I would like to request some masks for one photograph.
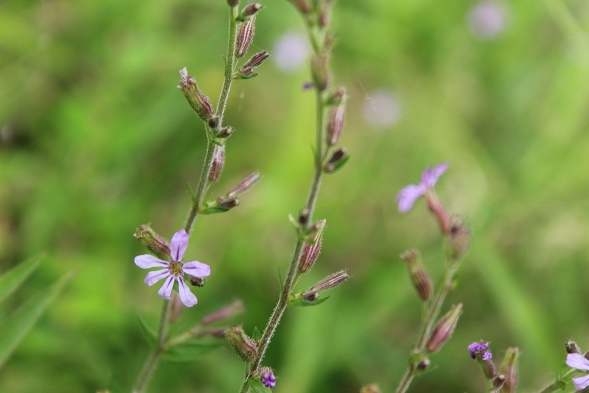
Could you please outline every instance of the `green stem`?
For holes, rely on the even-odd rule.
[[[269,319],[261,338],[258,343],[258,353],[252,364],[251,370],[244,380],[240,390],[241,393],[245,393],[249,391],[248,381],[258,370],[265,355],[266,351],[275,332],[286,309],[290,295],[298,278],[297,269],[304,245],[304,239],[299,237],[296,244],[288,271],[281,294],[275,307]],[[327,150],[324,146],[325,134],[324,116],[325,108],[324,102],[325,102],[323,91],[316,90],[316,132],[315,169],[313,178],[305,207],[309,213],[308,223],[313,223],[313,216],[323,175],[323,162],[327,154]]]
[[[160,359],[161,355],[165,349],[164,342],[168,318],[168,314],[170,310],[170,301],[164,299],[160,320],[160,324],[156,346],[155,346],[144,364],[137,381],[132,391],[134,393],[142,393],[147,386]]]
[[[539,393],[550,393],[562,390],[562,380],[567,379],[573,376],[579,370],[573,369],[569,370],[563,374],[551,384],[545,388],[540,391]]]
[[[221,127],[232,83],[236,60],[235,53],[235,49],[237,34],[237,25],[238,7],[230,7],[229,24],[229,32],[225,68],[225,76],[216,110],[216,114],[219,122],[219,127]],[[212,136],[212,131],[207,123],[205,124],[207,139],[207,147],[204,162],[193,203],[186,220],[184,229],[188,233],[190,233],[198,214],[199,210],[210,184],[208,176],[214,159],[214,155],[215,143]]]

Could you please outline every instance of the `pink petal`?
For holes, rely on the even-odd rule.
[[[144,254],[146,255],[142,255],[135,257],[134,261],[137,266],[141,268],[146,269],[156,267],[167,267],[169,264],[169,262],[163,261],[151,255],[150,255]]]
[[[189,236],[185,230],[181,230],[176,232],[172,238],[170,244],[170,248],[172,259],[175,261],[180,262],[186,250],[188,244]]]
[[[437,182],[439,178],[447,169],[449,165],[447,163],[443,163],[433,168],[429,167],[423,172],[422,177],[422,185],[427,189],[432,188]]]
[[[396,198],[398,204],[398,208],[401,213],[404,213],[410,210],[417,199],[422,196],[425,192],[425,188],[421,184],[417,185],[411,184],[401,189]]]
[[[589,375],[586,375],[586,376],[575,378],[572,379],[575,387],[579,391],[584,389],[589,386]]]
[[[179,292],[180,298],[183,304],[187,307],[191,307],[197,304],[197,299],[196,297],[190,290],[181,278],[178,278],[179,290]]]
[[[167,300],[170,300],[170,296],[173,288],[173,284],[175,279],[174,276],[170,275],[165,282],[158,292],[158,294]]]
[[[170,275],[170,273],[168,269],[162,269],[160,270],[152,271],[147,274],[144,281],[146,285],[150,286],[154,284],[164,278]]]
[[[183,268],[184,273],[197,277],[206,277],[210,275],[210,266],[206,264],[196,261],[192,261],[184,263]]]
[[[567,357],[566,364],[570,367],[580,370],[588,370],[589,372],[589,360],[588,360],[581,355],[576,353],[572,353],[574,354],[568,354]]]

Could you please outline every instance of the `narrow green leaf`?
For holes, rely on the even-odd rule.
[[[194,342],[187,342],[174,346],[162,354],[162,359],[169,362],[189,362],[193,361],[197,358],[207,354],[223,346],[222,342],[211,344],[205,344]]]
[[[19,287],[22,283],[38,266],[44,254],[41,254],[22,262],[14,268],[3,275],[0,279],[0,302],[7,297]]]
[[[74,273],[70,272],[66,274],[51,287],[47,290],[29,300],[14,313],[0,324],[0,366],[1,368],[8,358],[49,305],[54,301],[65,285],[72,277]]]

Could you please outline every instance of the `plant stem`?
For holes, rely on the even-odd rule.
[[[551,384],[545,388],[540,391],[539,393],[550,393],[562,390],[562,381],[571,377],[579,370],[573,369],[569,370],[563,374]]]
[[[434,301],[429,309],[424,314],[425,316],[422,322],[417,342],[411,353],[408,366],[396,389],[395,393],[403,393],[407,391],[417,371],[417,364],[420,360],[419,356],[423,351],[430,336],[435,323],[437,320],[445,298],[452,289],[452,282],[458,269],[458,263],[451,263],[448,267],[441,285],[437,288],[437,292]]]
[[[225,66],[225,76],[216,110],[216,114],[219,122],[219,127],[221,127],[233,79],[233,75],[236,61],[235,52],[235,48],[237,33],[237,25],[238,7],[230,7],[229,24],[229,30],[227,50]],[[213,162],[215,145],[209,125],[205,122],[206,133],[207,137],[207,147],[204,161],[197,188],[197,192],[194,196],[193,203],[188,215],[184,228],[187,233],[190,233],[199,211],[199,209],[210,185],[208,175]]]
[[[156,345],[146,360],[136,383],[132,391],[134,393],[143,393],[152,376],[155,369],[165,348],[164,346],[164,342],[167,324],[169,309],[170,311],[170,301],[164,299],[160,321],[160,325]]]

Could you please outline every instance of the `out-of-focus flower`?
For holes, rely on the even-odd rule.
[[[580,370],[589,371],[589,361],[583,355],[575,353],[567,354],[566,364],[570,367]],[[589,375],[585,375],[585,376],[574,378],[572,380],[575,387],[579,391],[584,389],[589,386]]]
[[[483,39],[491,39],[496,37],[502,33],[505,30],[507,22],[507,10],[500,4],[496,1],[490,0],[486,0],[480,2],[471,8],[468,14],[468,23],[473,34],[477,37]]]
[[[398,121],[401,116],[401,104],[398,98],[392,93],[386,90],[378,90],[368,95],[365,100],[363,106],[363,113],[364,117],[368,123],[381,127],[392,126]]]
[[[401,213],[409,211],[418,198],[425,195],[427,191],[434,187],[441,175],[448,169],[448,163],[443,163],[435,167],[427,167],[422,174],[421,181],[419,184],[411,184],[401,189],[396,198],[398,204],[398,208]]]
[[[169,300],[175,282],[178,282],[178,291],[182,302],[186,307],[191,307],[197,304],[197,298],[190,290],[183,280],[184,274],[200,278],[210,276],[210,266],[197,261],[182,262],[182,258],[187,248],[189,236],[185,230],[180,230],[174,234],[170,243],[171,261],[163,261],[151,255],[142,255],[135,257],[135,264],[142,269],[146,269],[158,267],[163,267],[163,269],[152,271],[147,274],[145,278],[145,284],[150,286],[166,277],[166,281],[157,293],[165,299]]]
[[[304,66],[311,52],[307,38],[304,34],[301,33],[289,32],[280,37],[274,46],[272,59],[280,70],[284,72],[291,73]]]

